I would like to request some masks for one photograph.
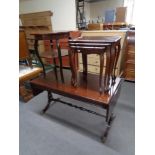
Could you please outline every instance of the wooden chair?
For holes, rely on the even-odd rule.
[[[28,49],[26,38],[24,30],[20,30],[19,33],[19,63],[20,61],[19,68],[19,92],[20,96],[25,102],[32,98],[33,96],[30,90],[27,90],[25,87],[25,83],[37,77],[42,73],[42,69],[37,67],[33,67],[32,63]]]

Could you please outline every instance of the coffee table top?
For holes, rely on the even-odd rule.
[[[77,87],[73,87],[71,84],[71,71],[69,70],[64,69],[63,71],[64,77],[64,83],[61,82],[60,74],[58,71],[58,80],[56,80],[54,72],[51,72],[47,73],[46,78],[40,77],[31,81],[31,84],[34,85],[40,89],[45,90],[50,90],[54,93],[68,97],[75,99],[82,100],[80,101],[92,102],[96,104],[98,104],[102,106],[108,106],[112,98],[118,89],[122,81],[122,79],[120,78],[116,78],[116,82],[114,86],[112,86],[110,91],[106,94],[102,93],[101,95],[99,92],[99,76],[97,75],[88,73],[87,76],[87,81],[84,80],[83,75],[81,72],[78,72],[78,85]]]

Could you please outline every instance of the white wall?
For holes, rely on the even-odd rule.
[[[86,20],[87,23],[90,19],[90,3],[85,2],[85,6],[84,11],[86,12],[84,12]]]
[[[103,17],[104,17],[104,14],[105,10],[109,9],[113,9],[117,7],[123,6],[124,4],[124,0],[104,0],[106,1],[102,1],[91,3],[90,4],[90,18],[91,20],[97,18],[98,16]]]
[[[33,12],[46,11],[50,10],[53,12],[52,21],[52,26],[54,31],[65,30],[75,30],[76,28],[76,13],[75,0],[21,0],[19,3],[19,13],[29,13]]]

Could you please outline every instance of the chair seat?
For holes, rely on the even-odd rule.
[[[39,74],[43,71],[42,68],[36,67],[31,68],[31,67],[23,65],[20,65],[19,68],[19,82],[23,82],[29,80],[38,76],[39,76]]]

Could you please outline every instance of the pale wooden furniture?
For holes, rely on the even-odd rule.
[[[52,22],[51,18],[53,15],[54,14],[50,11],[44,11],[42,12],[36,12],[32,13],[20,14],[20,16],[19,16],[21,20],[22,24],[23,25],[19,27],[22,27],[25,31],[27,39],[28,38],[34,39],[34,36],[30,34],[35,33],[47,33],[52,32]],[[34,41],[32,40],[28,40],[28,47],[30,50],[34,50]],[[44,46],[43,41],[40,41],[39,44],[39,52],[43,52],[44,50]]]
[[[107,22],[103,23],[94,23],[88,24],[87,29],[90,30],[119,30],[119,29],[127,27],[129,25],[125,22],[112,22],[106,23]]]
[[[19,33],[19,60],[26,60],[26,64],[20,64],[19,67],[19,93],[21,98],[22,96],[22,98],[25,102],[32,98],[33,96],[31,91],[25,88],[25,83],[28,81],[37,77],[42,73],[42,69],[37,67],[33,67],[32,65],[30,56],[26,40],[26,36],[24,30],[20,30]]]
[[[82,31],[81,37],[82,36],[120,36],[121,38],[121,48],[119,57],[118,62],[116,66],[116,74],[117,76],[121,76],[122,75],[124,70],[125,56],[125,49],[126,45],[127,31],[125,30],[102,30],[98,31]],[[91,73],[95,74],[99,74],[100,70],[100,59],[98,55],[94,54],[90,54],[87,59],[88,63],[88,72]],[[81,54],[78,55],[79,61],[79,71],[83,72],[83,67],[82,58]],[[104,65],[103,76],[105,73],[105,63]],[[106,61],[107,60],[103,61],[106,62]]]
[[[103,23],[93,23],[91,24],[92,23],[88,24],[87,29],[90,30],[103,30]]]

